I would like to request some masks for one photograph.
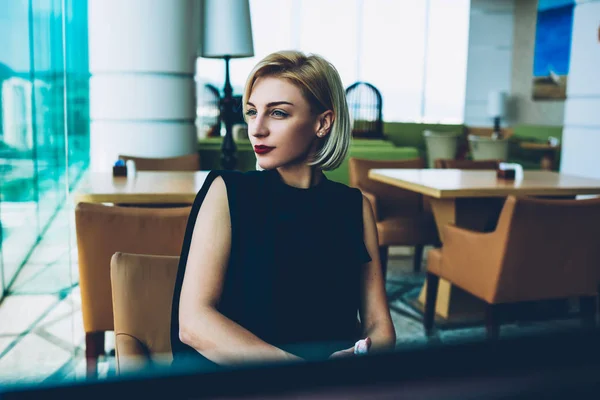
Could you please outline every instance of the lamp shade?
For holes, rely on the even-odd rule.
[[[251,57],[254,56],[253,42],[249,2],[248,0],[201,0],[201,25],[200,56],[207,58],[223,58],[227,56],[233,58]]]
[[[503,117],[505,113],[506,93],[501,91],[492,91],[488,93],[487,111],[489,117]]]

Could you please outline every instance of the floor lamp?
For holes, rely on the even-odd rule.
[[[229,63],[231,58],[241,58],[254,56],[252,31],[249,4],[249,0],[201,0],[201,27],[200,56],[206,58],[222,58],[225,62],[225,85],[223,91],[223,97],[221,101],[221,118],[227,130],[222,144],[221,165],[226,170],[234,170],[237,164],[236,147],[233,137],[232,128],[235,113],[235,107],[232,88],[229,75]]]

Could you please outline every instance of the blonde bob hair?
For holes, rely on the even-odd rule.
[[[254,85],[258,78],[268,76],[286,79],[299,88],[314,114],[319,114],[329,110],[333,111],[334,117],[329,134],[320,140],[321,144],[313,158],[308,164],[323,170],[333,170],[340,166],[348,152],[351,134],[351,123],[344,89],[339,74],[334,66],[322,57],[314,54],[307,55],[298,51],[280,51],[268,55],[257,64],[248,77],[243,94],[243,110],[246,115],[248,101]]]

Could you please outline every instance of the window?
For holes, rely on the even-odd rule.
[[[6,46],[0,46],[0,301],[5,292],[17,293],[21,291],[48,292],[56,293],[58,289],[49,279],[31,289],[24,289],[16,278],[30,257],[30,252],[65,203],[68,186],[74,184],[89,162],[89,112],[87,38],[87,2],[72,0],[23,0],[6,2],[0,10],[0,35],[6,38],[11,37]],[[56,259],[51,268],[65,271],[64,281],[70,280],[66,275],[70,269],[69,252]],[[56,239],[64,239],[64,248],[70,245],[65,234]],[[44,280],[44,274],[39,273],[38,282]]]
[[[424,50],[426,14],[426,2],[421,0],[373,0],[362,1],[363,21],[361,36],[360,74],[357,78],[371,83],[379,89],[383,98],[383,121],[418,121],[421,116],[421,103],[423,99]]]
[[[338,0],[304,0],[300,2],[297,24],[298,28],[296,34],[298,35],[296,48],[304,52],[318,54],[328,59],[337,69],[341,77],[344,87],[348,87],[357,80],[358,72],[358,50],[359,44],[358,40],[359,8],[356,1]]]
[[[255,51],[255,58],[231,60],[230,78],[236,94],[241,94],[247,76],[256,62],[271,52],[286,49],[296,49],[324,56],[337,67],[345,87],[359,80],[370,82],[381,91],[383,98],[383,116],[385,121],[460,123],[463,121],[470,0],[286,0],[274,2],[270,0],[250,0]],[[221,89],[224,84],[224,60],[197,58],[197,80],[199,88],[207,82]]]
[[[426,81],[424,87],[424,118],[434,122],[449,123],[463,123],[466,80],[467,68],[466,68],[468,45],[469,19],[469,0],[430,0],[427,42],[427,56],[425,70]]]

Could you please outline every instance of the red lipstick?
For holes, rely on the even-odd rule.
[[[272,147],[261,145],[258,145],[254,146],[254,152],[260,155],[269,153],[270,151],[274,149],[274,147]]]

